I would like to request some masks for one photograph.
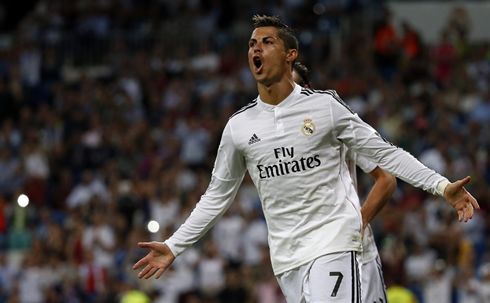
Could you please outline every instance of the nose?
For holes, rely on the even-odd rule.
[[[253,53],[261,52],[261,47],[260,49],[259,43],[258,43],[254,45],[253,48]]]

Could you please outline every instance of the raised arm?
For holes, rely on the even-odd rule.
[[[138,261],[133,267],[134,270],[146,264],[146,266],[137,277],[141,278],[148,278],[157,273],[156,278],[159,278],[166,269],[174,260],[179,255],[189,247],[196,242],[209,230],[226,211],[233,201],[245,174],[246,168],[245,161],[240,152],[236,149],[233,141],[230,123],[228,123],[223,133],[210,183],[205,193],[197,204],[189,217],[173,235],[163,243],[154,242],[144,243],[139,243],[140,247],[152,249],[147,256]]]

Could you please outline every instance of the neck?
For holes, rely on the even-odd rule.
[[[261,100],[265,103],[273,105],[277,105],[289,96],[294,89],[295,85],[292,77],[286,77],[281,80],[270,85],[265,85],[258,82],[258,89]]]

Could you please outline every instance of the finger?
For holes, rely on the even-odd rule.
[[[472,203],[468,203],[467,207],[470,220],[471,218],[472,220],[474,213],[474,209],[472,205],[470,204]]]
[[[157,273],[155,277],[157,279],[159,279],[161,277],[165,270],[164,268],[161,268]]]
[[[469,197],[469,199],[472,205],[476,210],[480,210],[480,207],[476,199],[465,189],[466,193]]]
[[[463,216],[463,211],[461,210],[456,211],[458,212],[458,218],[459,222],[462,222]]]
[[[471,177],[469,176],[465,177],[464,179],[456,181],[456,183],[455,181],[456,185],[461,187],[469,183],[471,179]]]
[[[151,269],[144,277],[146,279],[147,279],[154,275],[154,273],[159,269],[155,267]]]
[[[468,222],[469,219],[471,219],[470,215],[470,211],[466,206],[464,209],[463,207],[464,217],[464,221],[467,222]]]
[[[133,265],[133,269],[136,269],[143,265],[147,263],[147,256],[141,259],[136,263]]]
[[[480,210],[480,207],[476,199],[472,198],[474,199],[470,199],[470,201],[472,205],[474,208],[474,209],[479,210]]]
[[[144,248],[153,248],[153,243],[151,242],[139,242],[138,245],[139,247]]]
[[[141,278],[152,269],[152,266],[149,264],[138,274],[138,278]]]

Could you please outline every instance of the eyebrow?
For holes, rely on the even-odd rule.
[[[267,37],[264,37],[263,36],[262,41],[269,39],[273,39],[277,40],[277,38],[272,36],[265,36]],[[253,42],[251,41],[257,42],[257,39],[253,38],[252,37],[249,41],[249,42]]]

